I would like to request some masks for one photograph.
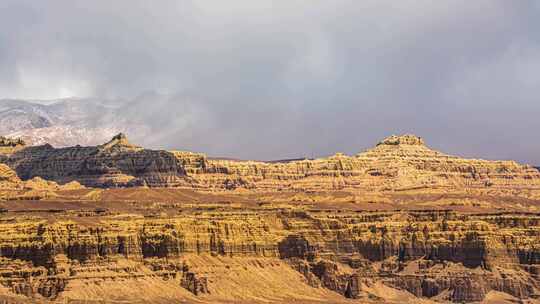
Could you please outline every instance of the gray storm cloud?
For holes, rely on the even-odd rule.
[[[0,5],[0,97],[35,99],[45,99],[72,96],[92,96],[123,99],[146,105],[144,113],[133,113],[140,121],[151,125],[156,135],[142,141],[150,146],[203,151],[213,155],[266,159],[330,154],[337,151],[355,153],[372,145],[379,139],[393,133],[411,132],[423,136],[430,145],[448,153],[496,159],[514,159],[540,165],[540,143],[537,134],[540,129],[540,8],[536,1],[293,1],[202,1],[45,1],[1,0]]]

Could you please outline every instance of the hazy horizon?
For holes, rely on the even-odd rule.
[[[136,143],[155,148],[173,148],[203,152],[213,156],[253,159],[278,159],[330,155],[339,151],[350,155],[371,147],[387,135],[411,133],[423,137],[429,146],[448,154],[487,159],[510,159],[534,165],[540,164],[540,142],[536,133],[540,129],[538,89],[540,85],[540,5],[534,1],[398,1],[239,1],[163,1],[153,5],[145,1],[62,1],[50,2],[6,0],[0,3],[0,98],[43,100],[71,97],[91,97],[137,103],[137,119],[148,124],[156,136]]]

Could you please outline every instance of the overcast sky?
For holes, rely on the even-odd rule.
[[[451,1],[311,0],[141,1],[48,1],[0,0],[0,98],[48,99],[71,96],[131,99],[150,91],[172,96],[163,106],[163,111],[183,113],[164,130],[163,146],[203,151],[216,155],[262,159],[332,154],[337,151],[352,154],[371,146],[383,137],[395,133],[414,133],[424,137],[431,146],[449,153],[492,159],[514,159],[540,165],[540,6],[538,1]]]

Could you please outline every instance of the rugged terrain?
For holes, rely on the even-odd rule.
[[[537,169],[511,161],[490,161],[474,159],[465,159],[444,154],[427,147],[421,138],[413,135],[392,136],[383,140],[373,148],[353,156],[348,156],[338,153],[330,157],[311,160],[276,162],[266,162],[215,160],[209,159],[203,154],[180,152],[173,152],[182,162],[189,176],[196,180],[196,187],[233,189],[238,188],[272,190],[338,190],[355,189],[384,191],[389,190],[399,191],[408,189],[431,188],[450,188],[459,189],[470,188],[499,189],[536,188],[540,187],[540,174]]]
[[[429,148],[422,139],[414,135],[392,136],[383,140],[373,148],[352,156],[337,154],[326,158],[271,162],[241,161],[210,159],[203,154],[183,151],[169,151],[145,149],[131,144],[125,135],[120,133],[104,144],[98,146],[55,148],[48,144],[14,149],[7,147],[13,151],[0,154],[0,161],[12,167],[23,180],[37,176],[61,183],[73,181],[92,187],[133,186],[186,187],[209,191],[217,191],[241,189],[263,191],[303,191],[326,190],[399,191],[410,189],[484,189],[504,191],[540,188],[540,173],[536,168],[511,161],[492,161],[461,158],[444,154]]]
[[[311,303],[432,303],[440,302],[540,303],[540,174],[537,169],[510,161],[492,161],[464,159],[431,150],[418,136],[389,136],[373,148],[353,156],[337,155],[323,159],[274,162],[216,160],[199,153],[149,150],[131,144],[123,134],[102,145],[86,147],[56,148],[50,146],[26,147],[23,142],[4,139],[0,175],[0,299],[8,303],[210,303],[264,302]]]
[[[166,151],[149,150],[130,144],[121,132],[104,145],[84,147],[78,146],[66,148],[55,148],[48,144],[23,148],[12,153],[6,153],[0,157],[3,161],[17,172],[18,176],[24,179],[39,177],[61,183],[76,181],[87,186],[112,187],[127,186],[176,186],[182,181],[183,169],[173,154]]]

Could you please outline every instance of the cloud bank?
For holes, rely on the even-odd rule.
[[[155,136],[143,142],[152,146],[203,151],[213,155],[266,159],[330,154],[337,151],[352,154],[371,146],[388,134],[410,132],[423,136],[431,146],[450,153],[496,159],[514,159],[540,165],[540,99],[540,7],[537,1],[355,1],[351,0],[311,1],[230,0],[226,1],[49,1],[3,0],[0,4],[0,98],[45,99],[72,96],[96,96],[147,105],[145,113],[134,113],[140,121],[154,125]]]

